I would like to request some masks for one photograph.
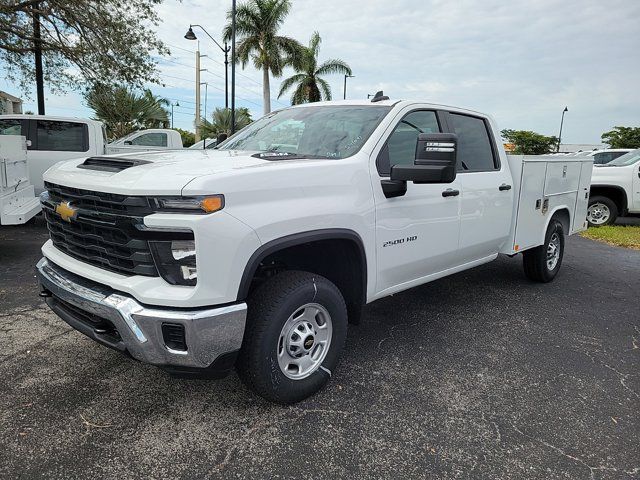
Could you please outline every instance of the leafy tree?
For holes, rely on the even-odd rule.
[[[34,36],[33,17],[39,15],[41,30],[41,46],[43,58],[45,83],[54,91],[63,91],[69,88],[81,88],[107,79],[111,82],[129,84],[140,87],[146,82],[158,82],[158,74],[151,53],[168,54],[167,48],[156,36],[153,27],[159,23],[157,7],[163,0],[38,0],[3,0],[0,4],[0,62],[4,63],[6,79],[20,84],[22,91],[28,94],[34,86]]]
[[[275,77],[280,77],[287,62],[297,59],[300,55],[303,48],[299,42],[289,37],[278,35],[278,31],[291,8],[291,0],[250,0],[238,6],[236,17],[236,31],[239,38],[236,50],[236,60],[245,68],[250,59],[256,68],[262,70],[263,76],[263,98],[264,114],[271,112],[270,85],[270,73]],[[231,10],[227,15],[229,22],[224,28],[223,35],[225,40],[231,40]]]
[[[640,148],[640,127],[629,127],[617,126],[612,130],[602,134],[601,138],[604,143],[608,144],[610,148],[631,148],[636,149]]]
[[[86,103],[95,113],[95,118],[103,122],[107,130],[107,134],[110,139],[120,138],[136,130],[147,128],[169,128],[169,116],[164,107],[169,104],[168,100],[154,96],[150,90],[144,90],[140,93],[130,88],[122,86],[111,87],[99,84],[86,92],[85,97]]]
[[[514,154],[523,155],[543,155],[555,151],[557,147],[558,138],[554,136],[545,136],[532,131],[515,130],[505,129],[500,132],[504,140],[515,145]]]
[[[180,133],[183,145],[186,148],[192,146],[195,142],[195,134],[192,132],[182,129],[178,128],[174,128],[174,130],[178,131]]]
[[[321,77],[322,75],[335,74],[351,75],[353,70],[343,61],[339,59],[335,59],[327,60],[318,66],[318,57],[321,38],[318,32],[314,32],[309,43],[309,47],[303,47],[302,54],[291,62],[296,74],[283,81],[278,97],[279,98],[295,85],[296,87],[291,98],[291,104],[297,104],[332,99],[331,91],[329,83]]]
[[[231,110],[223,108],[216,108],[212,115],[212,122],[202,118],[200,127],[202,138],[215,138],[222,133],[230,135],[231,129]],[[252,120],[249,110],[244,107],[236,109],[235,116],[235,122],[236,126],[235,131],[239,130],[250,124]]]

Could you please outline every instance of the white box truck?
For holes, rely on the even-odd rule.
[[[413,101],[391,101],[380,93],[371,101],[328,102],[297,106],[268,114],[214,148],[83,159],[58,164],[45,174],[47,193],[42,202],[51,235],[37,268],[41,293],[53,311],[73,327],[98,342],[177,375],[221,376],[235,367],[246,384],[268,400],[284,403],[297,402],[322,388],[337,367],[349,323],[358,323],[362,306],[385,296],[495,260],[498,254],[522,255],[526,274],[532,281],[549,282],[557,275],[562,263],[565,236],[584,230],[592,159],[506,157],[495,122],[485,114],[453,107]]]

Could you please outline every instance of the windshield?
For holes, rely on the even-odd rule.
[[[311,106],[281,110],[268,115],[251,124],[237,134],[220,145],[220,150],[241,150],[285,153],[282,158],[286,158],[287,154],[306,157],[340,159],[356,154],[383,118],[391,110],[390,106],[362,106],[332,105],[330,106]]]
[[[634,164],[640,160],[640,149],[632,151],[621,156],[605,164],[607,166],[628,166]]]

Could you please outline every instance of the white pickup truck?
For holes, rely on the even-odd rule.
[[[629,214],[640,214],[640,148],[621,156],[603,165],[599,165],[593,170],[591,191],[587,218],[590,225],[595,226],[607,225],[614,223],[619,215],[623,216]]]
[[[170,129],[146,129],[133,132],[125,137],[116,140],[106,145],[106,154],[127,153],[145,151],[170,150],[176,150],[183,149],[182,137],[178,131]]]
[[[562,262],[565,236],[586,229],[586,211],[592,159],[506,156],[499,141],[499,130],[487,115],[458,108],[410,101],[392,101],[379,94],[371,102],[344,101],[298,106],[271,113],[237,133],[213,150],[191,150],[78,160],[56,165],[44,175],[49,194],[41,199],[52,238],[42,248],[44,258],[36,265],[42,295],[61,319],[96,341],[175,374],[222,376],[235,366],[244,382],[265,398],[285,404],[298,401],[321,389],[337,366],[349,322],[358,323],[362,306],[388,295],[492,261],[500,254],[523,254],[525,274],[534,281],[549,282],[557,275]]]

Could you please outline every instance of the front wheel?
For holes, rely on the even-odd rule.
[[[326,384],[338,362],[346,338],[347,326],[347,313],[344,299],[336,286],[325,278],[312,273],[297,271],[285,271],[268,280],[253,293],[248,302],[248,315],[244,338],[237,364],[238,374],[248,387],[268,400],[284,404],[295,403],[314,394]]]
[[[560,269],[564,252],[564,234],[562,225],[558,220],[552,219],[546,232],[544,244],[535,248],[523,252],[523,263],[525,274],[529,279],[539,282],[547,283],[553,280]]]
[[[609,198],[602,196],[595,196],[590,198],[587,213],[587,220],[590,226],[600,226],[613,224],[618,216],[618,210],[616,204]]]

